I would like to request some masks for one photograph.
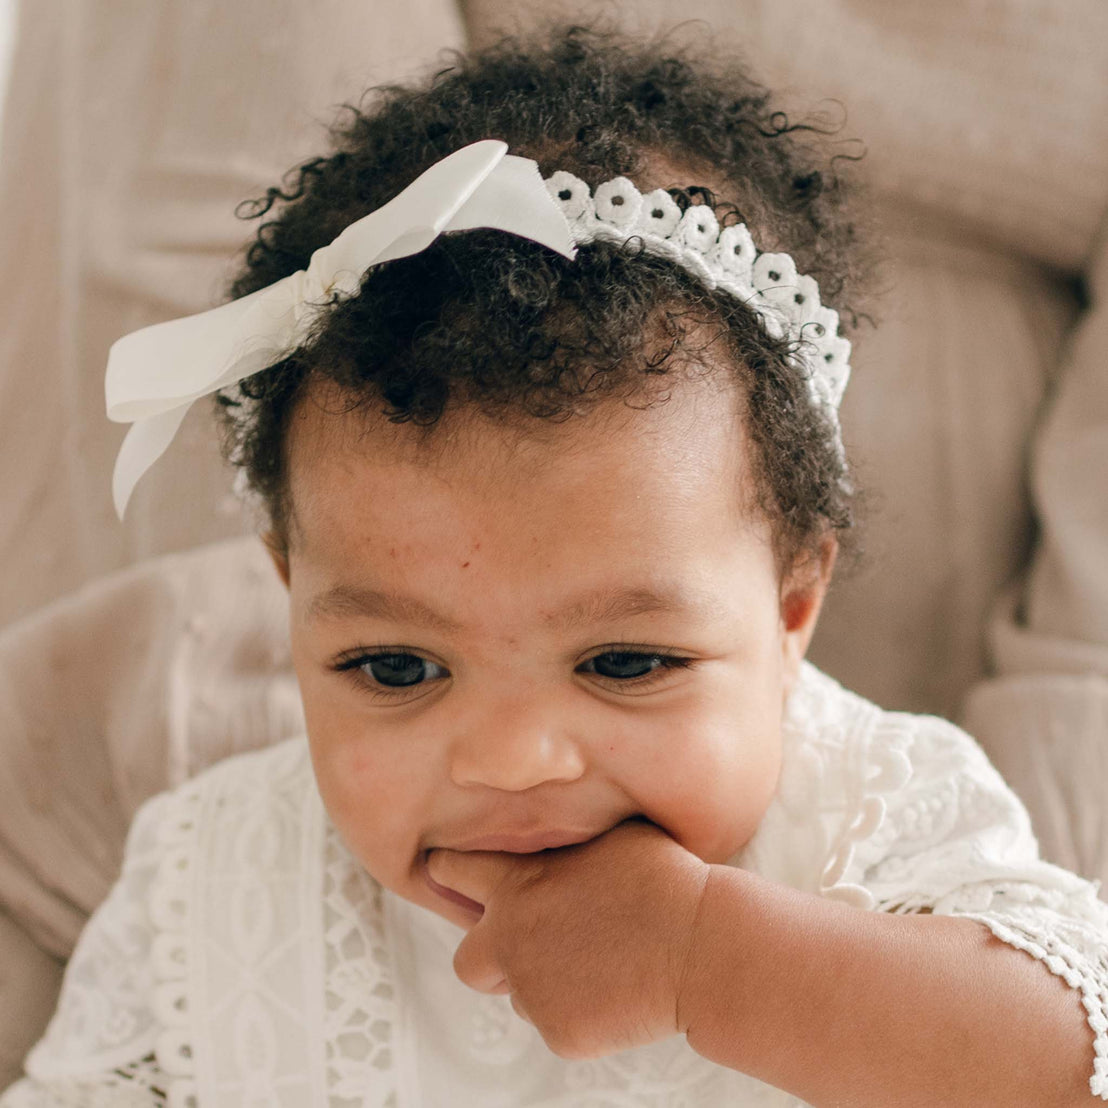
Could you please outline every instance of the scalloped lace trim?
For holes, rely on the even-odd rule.
[[[1108,905],[1096,897],[1100,882],[1090,884],[1086,895],[1046,889],[1029,882],[997,882],[959,887],[939,900],[920,896],[879,905],[879,910],[894,910],[898,913],[917,912],[927,903],[935,914],[956,916],[982,923],[999,939],[1041,961],[1055,975],[1080,992],[1088,1023],[1094,1034],[1094,1060],[1089,1085],[1092,1094],[1108,1102],[1108,944]]]
[[[566,219],[576,244],[583,245],[600,239],[619,245],[633,238],[647,252],[674,262],[691,272],[709,289],[720,288],[745,303],[756,313],[770,336],[787,337],[794,346],[794,361],[805,370],[812,402],[824,410],[838,431],[837,411],[849,376],[850,341],[839,335],[839,313],[821,304],[818,285],[812,277],[798,274],[791,255],[758,251],[746,225],[740,223],[721,228],[712,208],[695,204],[683,211],[664,188],[642,194],[628,178],[620,176],[598,185],[594,193],[583,180],[566,171],[556,171],[543,182]]]

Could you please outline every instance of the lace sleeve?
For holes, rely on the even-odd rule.
[[[32,1050],[25,1061],[26,1076],[0,1095],[0,1108],[149,1108],[167,1103],[166,1083],[154,1056],[160,1027],[153,1005],[154,977],[151,965],[153,934],[146,902],[164,849],[161,844],[166,797],[162,795],[146,803],[137,814],[129,834],[122,875],[83,931],[66,969],[59,1004],[42,1040]]]
[[[1095,1040],[1090,1090],[1108,1102],[1108,905],[1098,897],[1099,886],[1041,859],[1027,811],[972,738],[952,725],[938,719],[887,713],[872,737],[871,780],[880,776],[881,759],[891,746],[907,755],[913,772],[903,786],[869,804],[883,810],[882,818],[870,820],[867,838],[854,843],[844,880],[862,887],[872,896],[874,909],[901,914],[924,911],[973,919],[985,925],[996,937],[1038,959],[1072,988],[1079,990]]]

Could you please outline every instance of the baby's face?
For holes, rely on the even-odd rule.
[[[424,861],[429,848],[524,852],[585,841],[632,817],[646,817],[706,862],[726,862],[751,838],[773,794],[779,772],[783,702],[818,613],[822,583],[779,591],[768,525],[742,506],[749,482],[731,393],[705,380],[674,384],[671,402],[638,412],[615,403],[523,439],[477,416],[447,417],[427,450],[410,427],[358,415],[336,415],[337,403],[300,405],[289,435],[290,482],[296,518],[289,561],[292,650],[303,697],[314,768],[325,806],[349,848],[383,886],[463,926],[474,917],[428,882]]]

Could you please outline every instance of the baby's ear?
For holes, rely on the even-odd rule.
[[[290,578],[287,548],[279,539],[273,531],[266,531],[261,537],[263,542],[280,578],[287,589],[290,583]]]
[[[832,533],[822,539],[817,554],[807,553],[800,556],[782,584],[780,607],[784,670],[786,689],[791,689],[816,627],[823,600],[830,582],[838,550],[837,540]]]

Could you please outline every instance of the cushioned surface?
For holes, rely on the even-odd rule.
[[[103,420],[102,373],[109,343],[129,330],[217,303],[234,252],[254,226],[233,220],[235,203],[258,194],[295,160],[315,154],[332,107],[370,82],[400,77],[463,39],[457,10],[444,0],[417,0],[385,19],[379,6],[200,1],[167,9],[128,0],[26,2],[0,159],[0,269],[7,292],[0,329],[0,600],[0,624],[91,581],[86,590],[9,628],[0,640],[0,903],[42,949],[63,957],[115,874],[127,820],[143,798],[228,753],[277,740],[300,726],[300,710],[284,644],[281,589],[254,539],[102,574],[147,556],[242,532],[205,411],[194,411],[173,449],[141,484],[123,528],[111,512],[108,477],[122,431]],[[1073,280],[1093,255],[1108,196],[1108,8],[1099,0],[1012,0],[986,5],[876,0],[694,0],[681,14],[709,18],[722,35],[738,35],[767,81],[792,85],[795,103],[839,95],[851,110],[847,133],[863,135],[891,234],[890,295],[881,330],[861,339],[843,417],[864,481],[877,493],[868,568],[834,588],[812,655],[820,666],[885,706],[954,713],[968,693],[966,722],[1028,805],[1048,858],[1105,878],[1103,782],[1108,518],[1093,481],[1107,466],[1103,312],[1091,316],[1067,361],[1068,333],[1079,306]],[[14,1056],[52,1002],[56,963],[33,955],[0,985],[0,1062]],[[494,0],[469,0],[470,30],[485,38],[506,9]],[[650,27],[664,9],[654,0],[619,10]],[[998,593],[1014,581],[1016,600],[996,607],[991,649],[984,628]],[[27,939],[0,922],[0,962]],[[1029,486],[1037,497],[1045,537],[1036,549]]]
[[[121,528],[110,505],[110,473],[124,430],[104,416],[103,373],[110,344],[126,332],[219,303],[236,254],[258,226],[233,215],[239,201],[260,196],[291,166],[318,154],[337,107],[371,85],[397,80],[430,64],[440,49],[462,44],[463,30],[454,0],[411,0],[395,10],[337,0],[307,4],[278,0],[196,1],[166,5],[130,0],[23,0],[0,154],[0,280],[7,291],[0,309],[0,471],[7,476],[0,494],[0,626],[103,573],[151,555],[243,532],[206,403],[195,406],[172,453],[142,483]]]

